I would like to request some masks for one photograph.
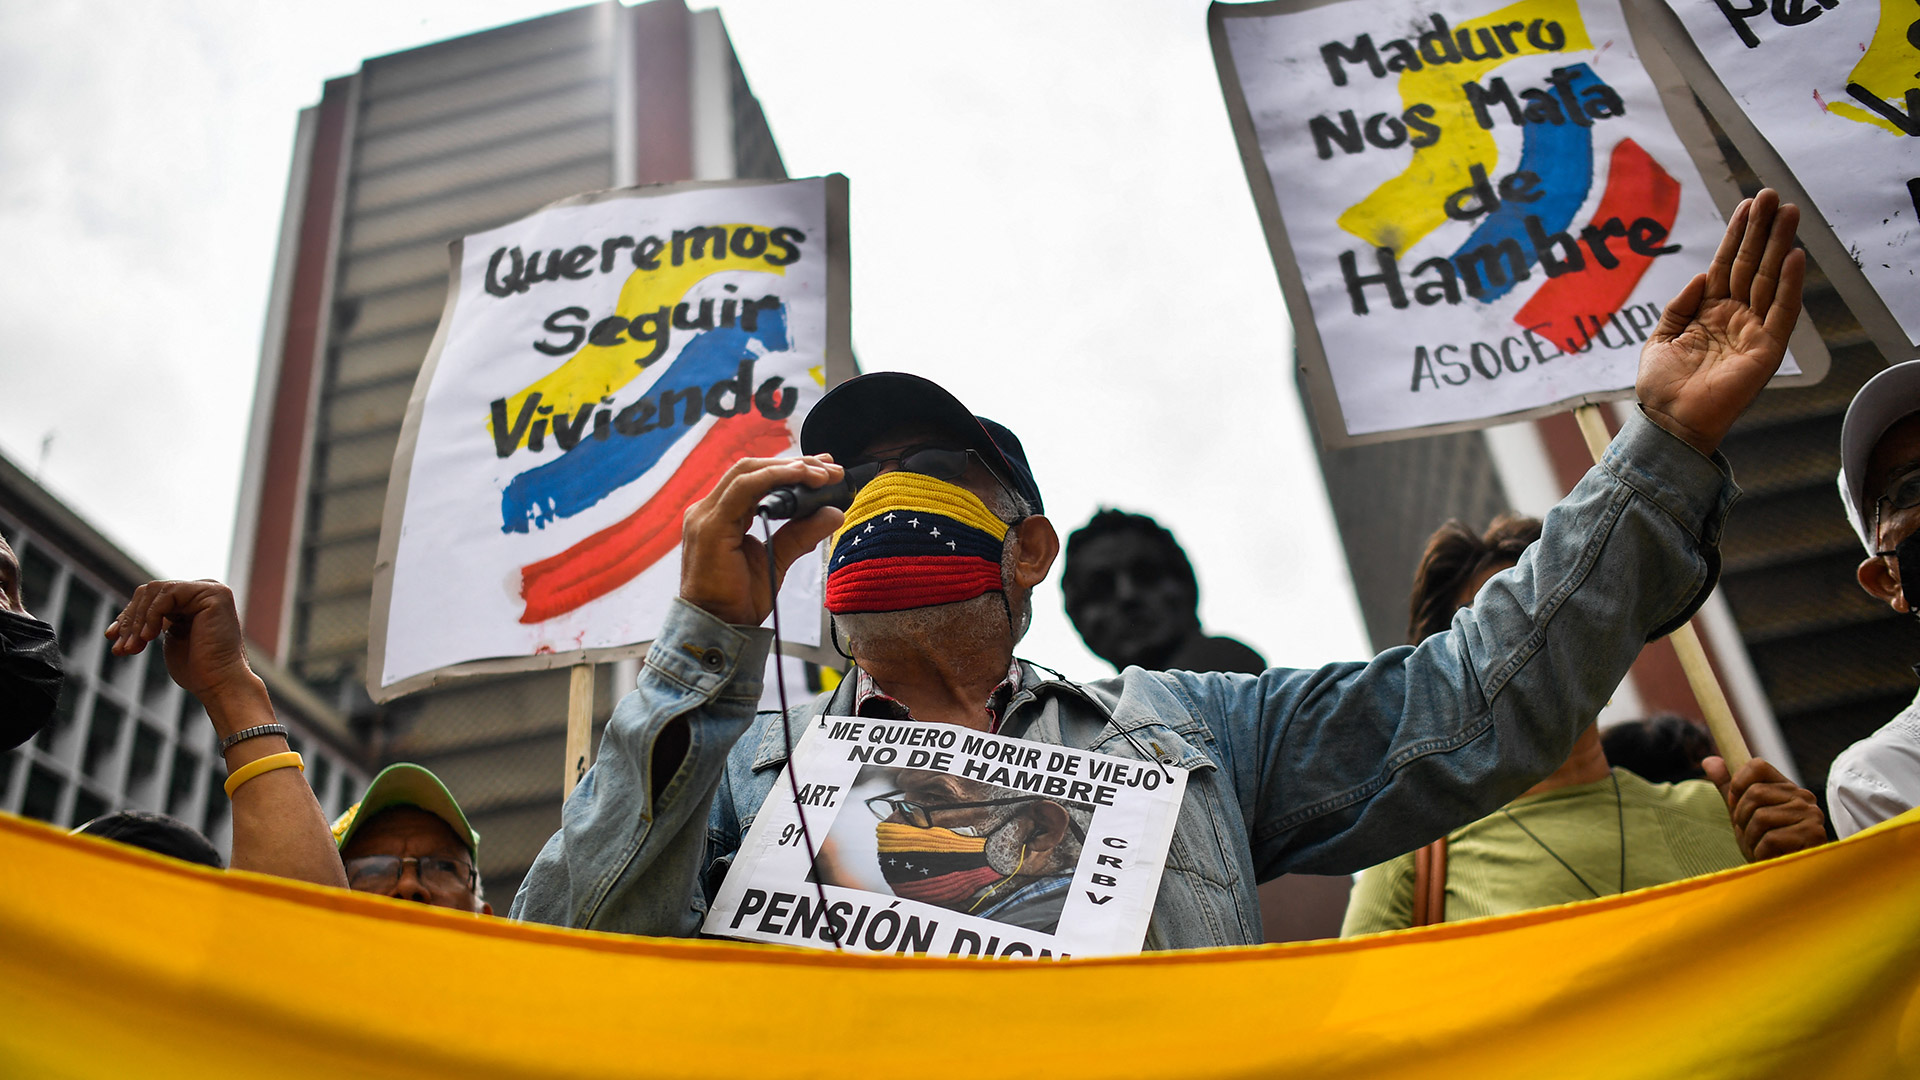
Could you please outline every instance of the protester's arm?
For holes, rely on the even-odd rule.
[[[1895,817],[1913,808],[1920,799],[1920,744],[1903,734],[1908,713],[1881,731],[1844,751],[1830,766],[1828,784],[1828,805],[1836,835],[1842,838]]]
[[[1673,630],[1704,601],[1717,575],[1719,532],[1737,491],[1716,445],[1777,368],[1797,313],[1804,257],[1791,246],[1796,213],[1767,191],[1738,210],[1707,274],[1696,276],[1667,309],[1644,349],[1638,387],[1644,411],[1631,416],[1599,465],[1545,519],[1542,535],[1514,568],[1494,577],[1447,631],[1414,648],[1391,649],[1368,664],[1337,665],[1314,672],[1269,671],[1253,681],[1222,676],[1168,676],[1176,688],[1192,695],[1221,744],[1252,833],[1254,864],[1262,879],[1287,871],[1345,873],[1396,856],[1498,808],[1564,761],[1578,732],[1598,713],[1646,641]]]
[[[115,656],[133,656],[163,634],[162,655],[172,679],[203,703],[218,740],[250,727],[277,722],[264,684],[248,665],[232,592],[224,585],[211,581],[160,581],[142,585],[106,632]],[[260,774],[237,787],[232,794],[232,867],[346,889],[344,870],[323,812],[300,769],[282,768]],[[241,740],[225,752],[229,774],[255,759],[289,750],[284,736],[264,735]]]
[[[1369,868],[1356,875],[1340,932],[1342,938],[1412,927],[1413,909],[1415,856],[1408,854]]]
[[[1790,780],[1761,758],[1751,758],[1737,773],[1730,775],[1723,758],[1712,756],[1702,761],[1707,777],[1725,798],[1741,851],[1748,863],[1763,860],[1820,845],[1826,841],[1825,821],[1813,794]]]
[[[597,759],[563,806],[562,828],[546,844],[513,900],[514,919],[655,936],[688,936],[697,932],[703,913],[710,809],[723,777],[728,753],[756,712],[771,634],[757,627],[769,615],[777,581],[770,581],[766,548],[749,531],[759,499],[782,483],[824,484],[840,478],[840,470],[825,458],[747,459],[732,467],[707,497],[689,509],[684,520],[681,594],[646,656],[637,689],[620,700],[602,738]],[[840,511],[826,510],[784,526],[772,536],[776,578],[840,524]]]

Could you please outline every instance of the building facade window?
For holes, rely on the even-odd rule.
[[[29,742],[0,756],[0,809],[71,829],[105,813],[121,810],[163,811],[202,831],[227,856],[231,850],[231,818],[224,790],[225,768],[215,751],[212,727],[198,702],[171,681],[157,646],[132,657],[114,657],[103,634],[128,597],[94,575],[48,539],[40,536],[0,509],[0,530],[21,560],[24,601],[34,616],[56,627],[66,669],[66,681],[53,723]],[[367,780],[362,771],[281,709],[278,719],[293,729],[310,781],[329,819],[344,811]]]

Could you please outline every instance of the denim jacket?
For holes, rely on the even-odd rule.
[[[1636,413],[1598,466],[1545,519],[1543,534],[1514,568],[1496,576],[1450,627],[1416,647],[1391,648],[1369,661],[1249,675],[1128,670],[1086,685],[1049,677],[1030,665],[1002,720],[1003,735],[1181,766],[1191,771],[1145,943],[1149,950],[1260,943],[1256,886],[1283,873],[1343,874],[1386,861],[1497,809],[1564,762],[1578,733],[1602,707],[1646,641],[1675,629],[1704,601],[1718,574],[1718,535],[1737,492],[1723,458],[1708,459]],[[778,712],[755,715],[770,634],[727,624],[677,601],[648,655],[636,689],[618,703],[594,764],[563,807],[563,825],[542,850],[513,903],[514,918],[609,931],[674,936],[694,935],[749,825],[780,775],[785,752]],[[686,723],[686,755],[662,789],[654,791],[651,755],[663,728]],[[836,691],[792,710],[794,733],[817,712],[849,712],[850,678]]]

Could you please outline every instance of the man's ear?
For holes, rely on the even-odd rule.
[[[1049,519],[1043,515],[1035,514],[1022,519],[1015,530],[1018,546],[1013,570],[1015,584],[1031,590],[1045,579],[1061,548],[1060,540]]]
[[[1864,590],[1877,598],[1887,602],[1895,611],[1905,614],[1910,612],[1910,606],[1903,595],[1896,566],[1886,557],[1870,556],[1859,565],[1856,574],[1858,582]]]
[[[1021,812],[1026,819],[1027,833],[1024,841],[1028,849],[1030,860],[1043,860],[1068,834],[1068,818],[1066,810],[1059,804],[1049,800],[1037,800],[1027,804]]]

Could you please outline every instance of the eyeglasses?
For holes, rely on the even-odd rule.
[[[474,868],[460,861],[433,856],[415,857],[401,857],[389,855],[370,855],[347,860],[345,866],[350,888],[356,891],[388,892],[398,883],[406,863],[414,864],[419,881],[432,891],[447,893],[473,890],[477,875]]]
[[[880,475],[884,466],[891,464],[899,470],[955,483],[964,477],[969,461],[977,461],[1000,488],[1011,497],[1017,498],[988,461],[975,450],[923,444],[879,457],[859,459],[857,463],[846,467],[845,472],[850,490],[857,492]]]
[[[866,799],[865,804],[875,817],[882,820],[895,815],[917,828],[934,828],[933,815],[941,812],[1022,804],[1039,801],[1054,801],[1041,796],[1020,796],[981,801],[949,803],[930,805],[903,798],[904,792],[897,790],[887,794]],[[1068,814],[1068,824],[1077,839],[1084,843],[1086,836],[1080,825]]]
[[[1904,510],[1920,506],[1920,467],[1910,469],[1891,483],[1883,494],[1876,499],[1874,506],[1873,538],[1877,544],[1879,539],[1881,515],[1880,507],[1883,502],[1889,504],[1892,510]],[[1876,551],[1875,555],[1892,555],[1892,551]]]

